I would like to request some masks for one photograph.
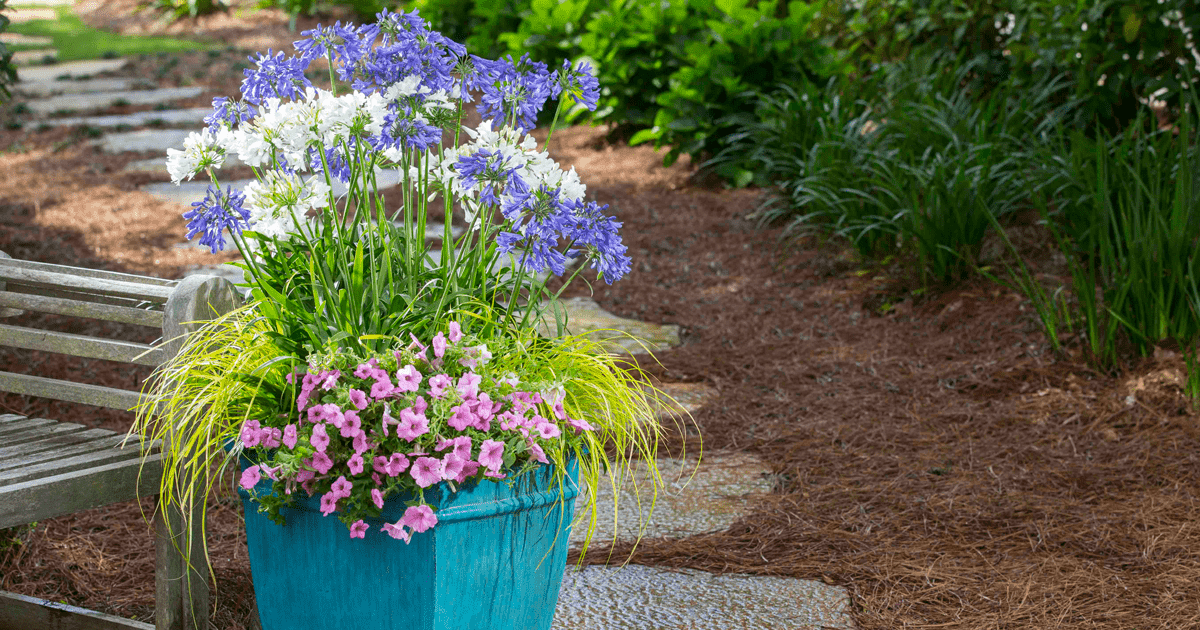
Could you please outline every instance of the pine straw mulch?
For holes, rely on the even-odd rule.
[[[742,450],[762,456],[774,474],[775,492],[753,498],[753,511],[725,532],[616,549],[611,558],[644,564],[823,580],[849,589],[856,621],[861,628],[1184,628],[1200,624],[1200,509],[1196,497],[1200,436],[1181,392],[1182,361],[1167,349],[1114,377],[1095,373],[1076,357],[1050,357],[1028,305],[1003,287],[972,280],[913,305],[886,271],[865,267],[840,248],[808,242],[786,257],[775,248],[777,231],[761,231],[746,219],[760,193],[709,189],[689,184],[687,163],[663,170],[650,149],[604,145],[601,131],[574,128],[555,136],[555,151],[563,164],[575,164],[597,199],[613,206],[634,259],[634,273],[614,286],[594,285],[596,301],[616,315],[683,326],[683,345],[642,364],[666,382],[704,382],[720,392],[718,400],[696,414],[706,449]],[[173,276],[193,262],[194,251],[172,248],[183,228],[175,210],[148,199],[86,148],[73,145],[57,152],[31,132],[22,132],[27,153],[0,155],[0,249],[27,259]],[[11,531],[0,555],[0,588],[146,619],[153,611],[153,545],[141,515],[146,503],[118,505]],[[210,546],[217,576],[216,628],[247,628],[253,604],[238,502],[225,491],[210,509]],[[99,361],[81,362],[5,350],[0,369],[132,387],[146,374]],[[7,395],[0,397],[0,411],[65,418],[115,429],[128,427],[128,415]],[[27,315],[13,322],[147,340],[146,330],[70,323],[51,316]],[[605,562],[610,550],[596,548],[584,561]]]

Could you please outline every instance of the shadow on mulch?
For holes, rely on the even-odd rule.
[[[1194,627],[1200,619],[1200,506],[1196,498],[1200,436],[1179,388],[1183,361],[1167,353],[1134,366],[1121,378],[1097,374],[1078,361],[1050,356],[1031,311],[1020,296],[982,281],[971,281],[916,306],[905,301],[883,310],[876,302],[890,280],[857,270],[851,256],[828,247],[805,246],[786,259],[777,255],[775,230],[760,231],[744,217],[758,203],[756,191],[716,191],[686,187],[686,174],[648,167],[640,147],[587,148],[597,131],[563,133],[560,160],[577,165],[592,194],[624,220],[623,234],[634,261],[631,276],[613,286],[593,284],[598,303],[619,316],[683,326],[683,345],[644,363],[662,380],[704,382],[719,390],[720,398],[696,414],[706,448],[755,452],[773,469],[775,492],[753,498],[753,512],[724,532],[676,540],[647,540],[617,549],[611,558],[644,564],[825,580],[850,590],[856,622],[863,628],[1002,628]],[[153,605],[152,544],[135,504],[50,520],[18,535],[23,543],[0,551],[0,588],[121,614],[147,615]],[[218,580],[217,627],[245,627],[253,604],[238,505],[229,494],[210,510],[210,545]],[[0,248],[20,257],[86,266],[113,267],[87,254],[77,233],[0,231]],[[129,373],[95,372],[98,379],[128,386]],[[43,375],[65,377],[67,369],[45,360],[38,368]],[[40,409],[11,395],[0,400],[4,408]],[[83,411],[42,408],[59,417],[88,417]],[[595,549],[583,561],[607,562],[609,549]],[[5,357],[5,370],[39,362]]]

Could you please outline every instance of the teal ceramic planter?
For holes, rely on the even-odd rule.
[[[396,522],[406,509],[403,498],[386,503],[382,520],[371,522],[365,539],[350,539],[347,528],[333,516],[325,517],[319,512],[319,498],[300,495],[295,508],[283,509],[286,525],[273,524],[243,492],[248,549],[262,630],[548,630],[551,626],[563,575],[578,478],[578,461],[570,460],[567,478],[559,492],[549,466],[508,483],[487,481],[463,485],[456,494],[443,483],[426,490],[426,501],[437,509],[438,526],[414,536],[408,545],[379,530],[383,522]],[[270,482],[264,480],[255,490],[270,493]]]

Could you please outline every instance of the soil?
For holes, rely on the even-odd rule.
[[[704,382],[719,391],[718,399],[695,414],[705,448],[757,453],[772,468],[773,492],[753,498],[754,511],[724,532],[675,540],[646,540],[611,557],[640,564],[825,580],[850,590],[856,623],[863,628],[1186,628],[1200,624],[1200,500],[1200,430],[1181,390],[1182,360],[1166,348],[1117,375],[1096,373],[1074,354],[1051,355],[1027,300],[1001,286],[977,279],[915,299],[895,270],[871,266],[837,243],[803,241],[781,248],[778,229],[758,226],[750,216],[767,191],[706,188],[695,184],[686,160],[666,169],[652,149],[605,143],[606,130],[581,127],[556,132],[551,148],[562,164],[574,164],[593,194],[624,222],[623,236],[634,260],[632,274],[612,286],[591,283],[599,305],[620,316],[683,326],[683,345],[639,362],[664,382]],[[71,130],[5,130],[0,141],[0,249],[18,258],[174,277],[190,266],[227,259],[176,245],[184,231],[178,210],[135,189],[153,177],[116,175],[129,156],[100,155]],[[0,554],[0,588],[144,620],[153,614],[153,550],[141,503],[119,505],[10,530]],[[209,545],[216,575],[215,626],[247,628],[253,606],[239,505],[226,488],[209,511]],[[4,350],[0,369],[135,388],[146,373],[111,364]],[[129,426],[127,414],[3,394],[0,413],[46,415],[116,429]],[[53,316],[25,315],[11,322],[148,340],[144,328],[69,322]],[[242,18],[219,16],[221,26],[188,23],[193,33],[219,38],[243,25]],[[190,79],[212,88],[205,98],[233,91],[237,83],[207,75]],[[202,54],[179,56],[180,78],[210,61]],[[608,562],[608,549],[594,551],[583,562]],[[685,439],[675,434],[665,441],[669,451]],[[154,62],[147,61],[130,71],[153,72]],[[570,293],[588,294],[588,286],[577,282]]]

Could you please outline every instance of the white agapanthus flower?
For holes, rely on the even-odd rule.
[[[298,228],[296,221],[304,221],[311,210],[317,210],[328,206],[330,188],[321,177],[315,176],[305,179],[298,175],[273,170],[267,172],[262,180],[249,183],[246,188],[244,207],[250,214],[250,222],[254,230],[265,235],[288,239]]]
[[[478,211],[479,197],[484,184],[480,183],[467,187],[454,167],[460,158],[473,155],[482,150],[499,153],[507,168],[517,168],[516,174],[526,183],[530,190],[536,190],[544,186],[551,190],[560,189],[563,198],[575,201],[583,201],[587,189],[573,167],[568,171],[564,171],[557,162],[550,157],[547,151],[539,151],[535,137],[524,134],[521,129],[505,128],[499,131],[493,130],[491,121],[484,121],[475,129],[464,129],[472,140],[456,148],[447,148],[439,155],[431,156],[431,178],[457,198],[462,200],[468,226],[480,227],[474,220]],[[506,193],[502,196],[502,201],[508,200],[510,194]]]
[[[219,134],[214,134],[206,128],[200,132],[193,132],[185,139],[183,150],[172,148],[167,149],[167,169],[174,183],[178,185],[184,179],[191,179],[199,172],[207,168],[220,168],[223,163],[226,152],[223,140],[228,131],[223,129]]]

